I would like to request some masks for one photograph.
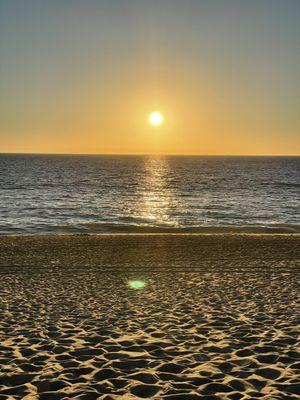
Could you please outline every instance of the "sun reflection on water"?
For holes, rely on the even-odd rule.
[[[172,218],[172,209],[176,208],[178,202],[178,198],[174,192],[172,185],[172,173],[170,169],[168,160],[163,157],[153,157],[145,159],[145,179],[141,182],[140,187],[141,193],[140,204],[137,205],[138,216],[152,225],[171,227],[177,226],[176,220]]]

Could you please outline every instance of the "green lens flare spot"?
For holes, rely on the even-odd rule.
[[[139,289],[141,289],[145,287],[146,285],[147,284],[143,281],[139,280],[130,280],[128,283],[129,287],[136,290]]]

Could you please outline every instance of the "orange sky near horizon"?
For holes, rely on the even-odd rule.
[[[278,155],[300,155],[300,78],[298,70],[300,64],[299,37],[300,3],[290,0],[283,3],[268,0],[248,2],[214,0],[210,2],[168,0],[154,1],[135,0],[59,3],[30,0],[25,4],[13,0],[2,2],[0,8],[0,59],[0,152],[24,153],[121,154]],[[148,115],[154,110],[161,111],[166,119],[163,125],[155,128],[148,123]]]

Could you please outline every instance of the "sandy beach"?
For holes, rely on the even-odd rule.
[[[175,400],[254,399],[298,399],[300,391],[299,378],[300,357],[298,337],[299,321],[299,291],[300,235],[184,234],[0,236],[0,399],[48,400],[65,399],[130,400],[144,398]]]

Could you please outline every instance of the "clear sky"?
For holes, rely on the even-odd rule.
[[[0,152],[101,153],[232,154],[300,154],[300,0],[25,0],[0,0]],[[151,127],[146,120],[153,109],[164,113],[165,123],[159,127]]]

